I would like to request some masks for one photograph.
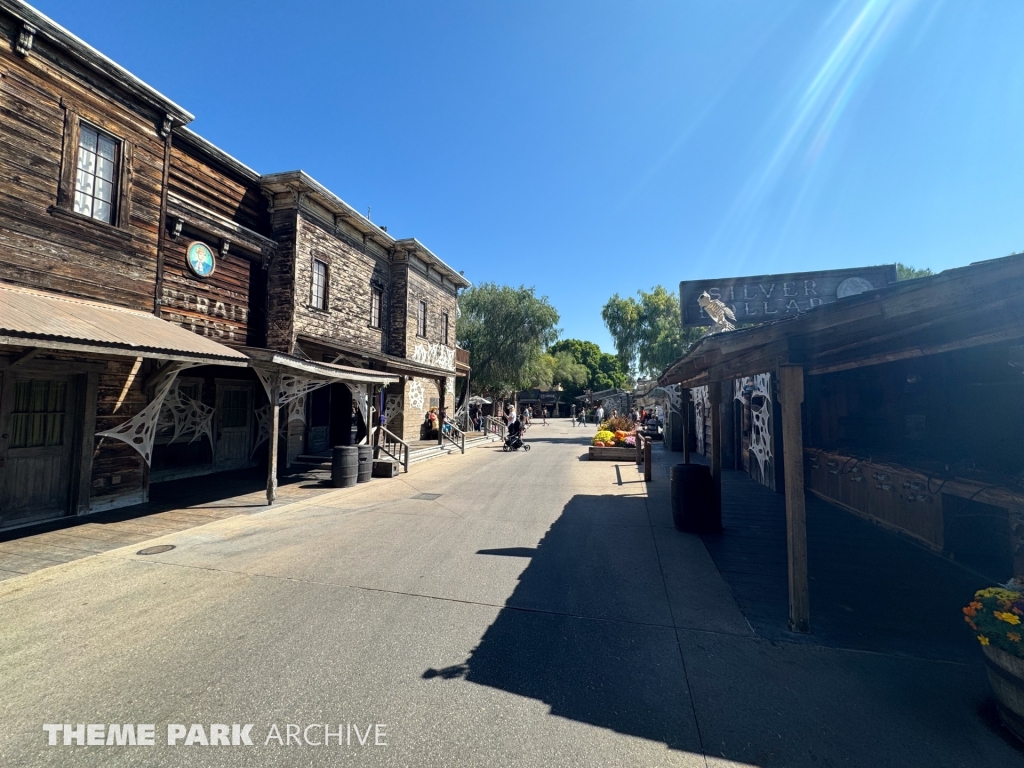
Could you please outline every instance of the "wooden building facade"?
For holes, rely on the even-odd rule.
[[[145,502],[151,482],[268,464],[268,497],[272,499],[278,468],[299,453],[346,442],[356,421],[361,439],[379,422],[370,405],[373,399],[402,436],[413,436],[430,402],[452,406],[457,293],[469,283],[415,240],[396,240],[300,171],[263,177],[186,128],[193,116],[26,4],[15,0],[0,0],[0,504],[0,528]]]
[[[741,451],[746,448],[746,469],[755,475],[756,445],[765,468],[759,480],[786,495],[790,570],[790,621],[795,630],[808,626],[804,492],[809,492],[958,561],[997,583],[1024,574],[1024,454],[1019,445],[1024,419],[1024,313],[1018,298],[1024,287],[1024,254],[980,263],[853,296],[785,320],[705,337],[660,377],[661,386],[678,385],[692,392],[699,416],[691,420],[698,448],[706,446],[720,494],[722,469],[745,468]],[[746,389],[760,411],[764,436],[742,438],[746,422],[737,428],[735,399]]]

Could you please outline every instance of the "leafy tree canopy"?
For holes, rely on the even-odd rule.
[[[584,393],[588,389],[595,391],[626,387],[629,382],[628,373],[616,356],[601,351],[596,343],[576,339],[566,339],[557,342],[550,347],[549,353],[556,356],[566,355],[571,357],[574,362],[586,369],[587,375],[583,381],[571,382],[562,381],[565,399],[569,400]]]
[[[614,341],[619,359],[625,368],[648,377],[656,376],[677,359],[703,334],[702,329],[682,329],[679,296],[659,284],[649,292],[637,291],[638,298],[613,295],[602,309],[602,317]]]
[[[535,364],[532,373],[532,382],[533,386],[543,390],[548,390],[557,385],[561,386],[564,391],[581,387],[586,385],[590,377],[590,371],[586,366],[576,362],[572,354],[566,351],[559,351],[539,356]]]
[[[461,347],[469,351],[474,388],[493,395],[504,396],[530,386],[537,374],[544,351],[558,336],[559,314],[546,297],[537,297],[534,288],[504,286],[485,282],[464,292],[459,299],[460,316],[456,325],[456,336]]]
[[[932,275],[933,271],[929,268],[918,269],[901,263],[897,263],[897,280],[902,281]]]

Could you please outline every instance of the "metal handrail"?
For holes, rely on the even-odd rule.
[[[465,432],[459,428],[453,420],[446,418],[445,423],[442,427],[442,439],[447,440],[460,449],[461,453],[465,454]]]
[[[409,470],[409,456],[410,452],[409,445],[403,440],[388,430],[383,426],[378,426],[375,437],[375,446],[379,452],[383,452],[388,456],[401,464],[407,474]]]
[[[487,416],[485,423],[485,432],[489,434],[495,434],[503,440],[505,439],[507,427],[504,421],[492,416]]]

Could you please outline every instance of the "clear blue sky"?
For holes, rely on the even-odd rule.
[[[674,291],[682,279],[901,262],[937,270],[1024,250],[1024,2],[1016,0],[674,0],[667,2],[287,2],[207,0],[161,4],[122,0],[36,0],[41,10],[198,116],[191,128],[262,173],[302,168],[398,237],[415,236],[472,280],[533,285],[561,311],[564,336],[591,339],[611,350],[599,309],[610,295],[664,284]]]

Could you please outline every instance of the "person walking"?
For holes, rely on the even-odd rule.
[[[570,411],[571,422],[574,429],[577,425],[577,417],[576,413],[577,409],[575,404],[572,403]]]
[[[602,422],[603,422],[605,413],[603,406],[599,404],[596,410],[595,417],[596,415],[596,423],[599,427]]]
[[[542,424],[546,426],[548,421],[546,420],[547,414],[547,408],[542,405],[540,408],[540,412],[542,420]]]

